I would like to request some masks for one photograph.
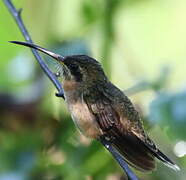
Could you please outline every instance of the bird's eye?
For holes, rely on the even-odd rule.
[[[77,64],[70,64],[68,67],[70,70],[72,74],[76,79],[77,81],[81,81],[82,79],[82,75],[80,70]]]
[[[73,71],[79,70],[78,69],[78,65],[74,64],[70,64],[69,69]]]

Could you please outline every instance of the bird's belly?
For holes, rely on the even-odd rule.
[[[95,117],[90,111],[85,103],[81,101],[76,101],[78,102],[70,103],[68,105],[69,111],[71,112],[71,116],[75,124],[82,133],[86,136],[92,138],[98,138],[102,133],[101,129],[99,127],[98,123],[96,121]]]

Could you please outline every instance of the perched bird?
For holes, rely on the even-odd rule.
[[[88,56],[82,55],[62,56],[49,51],[46,49],[33,44],[15,41],[10,42],[30,47],[41,51],[55,59],[60,64],[62,73],[64,94],[65,100],[74,122],[80,131],[87,137],[99,140],[103,138],[113,146],[127,162],[130,165],[141,171],[152,171],[155,167],[155,158],[159,159],[166,165],[175,170],[179,170],[179,167],[164,154],[160,151],[154,143],[145,132],[138,112],[137,112],[129,99],[122,91],[109,81],[103,70],[103,69],[98,61]]]

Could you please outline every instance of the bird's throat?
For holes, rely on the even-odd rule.
[[[64,80],[63,83],[63,87],[64,91],[68,92],[69,91],[74,91],[79,89],[80,85],[80,83],[76,81],[72,80]]]

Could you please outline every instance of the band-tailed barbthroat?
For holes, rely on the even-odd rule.
[[[149,171],[155,169],[155,157],[160,160],[166,165],[178,171],[179,167],[160,151],[154,143],[145,132],[138,113],[129,99],[122,91],[109,81],[104,72],[103,69],[98,61],[88,56],[84,55],[62,56],[51,52],[46,49],[40,47],[33,44],[21,42],[13,41],[14,43],[30,47],[41,51],[57,60],[60,65],[62,70],[64,94],[65,100],[74,122],[82,133],[89,138],[99,139],[104,137],[107,141],[111,142],[113,146],[131,166],[143,171]]]

